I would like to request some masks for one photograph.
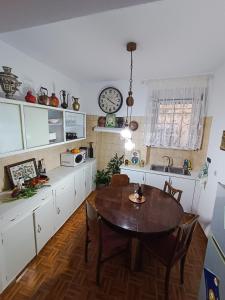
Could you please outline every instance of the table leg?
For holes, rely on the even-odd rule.
[[[141,271],[142,263],[142,254],[141,243],[139,239],[137,238],[132,238],[131,243],[131,270],[134,271]]]

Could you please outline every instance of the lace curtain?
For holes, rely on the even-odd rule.
[[[188,150],[196,150],[201,148],[202,138],[203,134],[204,120],[206,109],[206,96],[207,90],[206,86],[202,87],[190,87],[180,88],[153,88],[146,112],[145,129],[145,143],[147,146],[173,148]]]

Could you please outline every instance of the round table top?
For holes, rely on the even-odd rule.
[[[129,195],[134,193],[135,184],[129,184],[128,186],[120,187],[108,186],[97,191],[95,201],[96,207],[100,216],[111,224],[134,233],[153,234],[167,232],[172,230],[178,226],[184,213],[182,206],[170,195],[157,188],[146,185],[142,185],[143,194],[146,198],[145,202],[141,204],[136,204],[129,200]]]

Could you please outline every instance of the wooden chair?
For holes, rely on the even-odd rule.
[[[111,179],[111,186],[125,186],[129,184],[129,177],[125,174],[114,174]]]
[[[180,225],[177,230],[173,233],[158,239],[150,240],[143,240],[143,245],[146,250],[152,255],[156,257],[166,268],[165,285],[165,299],[168,300],[169,298],[169,283],[171,270],[174,265],[180,260],[180,281],[182,285],[184,282],[184,267],[187,254],[192,238],[193,233],[197,222],[198,216],[196,215],[186,223]]]
[[[182,193],[184,191],[177,189],[176,190],[173,186],[172,188],[172,185],[167,181],[166,180],[164,186],[163,191],[168,193],[172,196],[179,202],[180,202]],[[174,195],[178,194],[177,195],[177,196]]]
[[[96,282],[98,286],[100,283],[100,270],[101,264],[107,260],[112,258],[120,254],[125,251],[129,251],[129,238],[111,229],[105,222],[98,214],[95,208],[86,200],[86,227],[85,250],[85,262],[88,263],[88,246],[90,242],[95,241],[97,244],[98,249],[97,252],[96,275]]]

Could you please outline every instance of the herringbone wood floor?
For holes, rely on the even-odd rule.
[[[164,267],[152,258],[151,259],[144,254],[142,272],[131,272],[124,257],[117,257],[110,261],[106,262],[102,268],[101,287],[97,287],[95,283],[95,267],[96,247],[91,246],[89,252],[90,256],[89,263],[85,265],[83,256],[84,250],[85,215],[83,205],[67,222],[48,243],[39,254],[28,266],[16,282],[12,283],[4,292],[0,297],[1,300],[17,300],[36,299],[41,300],[45,299],[64,300],[138,300],[164,300]],[[197,226],[189,253],[185,268],[185,283],[182,288],[179,284],[179,266],[175,267],[172,272],[170,290],[170,300],[196,300],[198,291],[206,244],[206,240],[200,228]]]

